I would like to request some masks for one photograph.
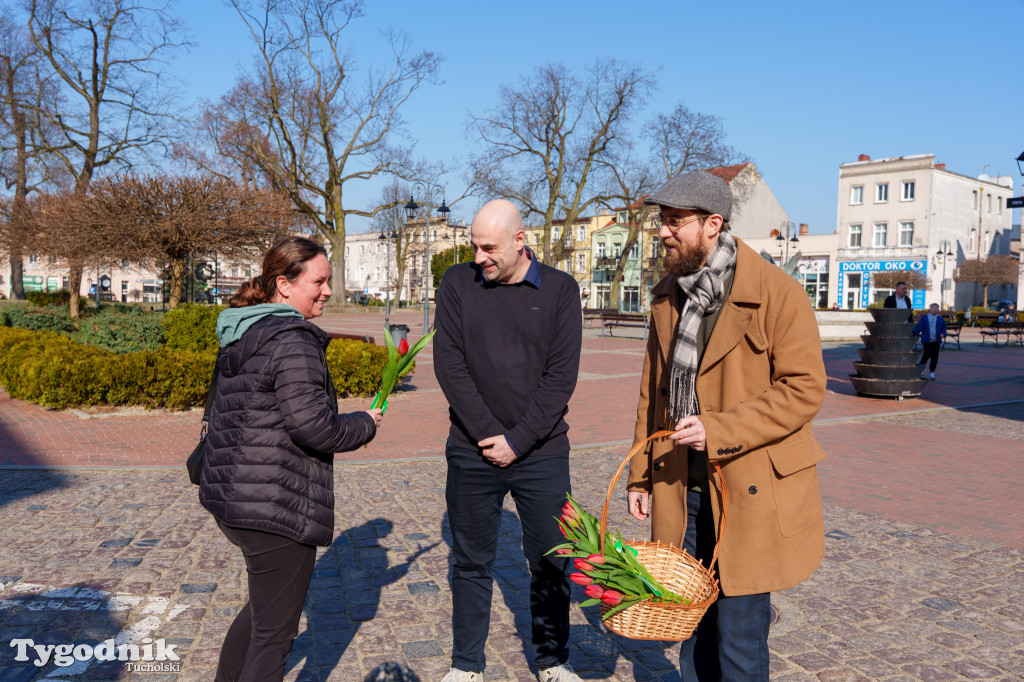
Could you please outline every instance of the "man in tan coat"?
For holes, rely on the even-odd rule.
[[[716,542],[720,542],[717,570],[722,593],[680,652],[682,680],[768,680],[770,592],[793,587],[814,573],[824,553],[823,519],[815,465],[825,456],[812,434],[811,422],[823,402],[826,382],[817,324],[808,297],[799,283],[728,233],[733,198],[725,182],[709,172],[695,171],[670,180],[645,202],[660,206],[666,270],[670,273],[652,289],[652,324],[641,383],[635,439],[638,443],[657,430],[673,430],[672,436],[654,441],[630,462],[628,509],[639,520],[651,514],[653,539],[682,547],[708,565]],[[727,508],[725,530],[720,528],[724,500]]]

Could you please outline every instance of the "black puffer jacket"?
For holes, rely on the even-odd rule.
[[[337,414],[337,397],[327,371],[325,349],[331,337],[313,324],[297,318],[269,316],[251,326],[239,340],[227,346],[218,360],[218,385],[210,420],[200,488],[200,503],[223,523],[232,526],[262,530],[290,537],[298,542],[326,546],[334,540],[333,453],[354,449],[372,440],[377,428],[368,413]]]

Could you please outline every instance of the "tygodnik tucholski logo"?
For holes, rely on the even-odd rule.
[[[180,658],[174,651],[177,645],[167,644],[164,639],[153,640],[145,637],[141,642],[141,646],[131,643],[116,645],[114,639],[108,639],[94,646],[87,644],[35,644],[32,639],[15,639],[10,641],[10,646],[16,648],[15,661],[24,662],[32,660],[34,665],[40,667],[45,666],[51,659],[57,667],[66,667],[78,662],[93,660],[102,661],[124,661],[129,670],[135,672],[180,672]],[[30,652],[35,656],[30,659]]]

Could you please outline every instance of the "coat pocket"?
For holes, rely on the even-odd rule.
[[[824,453],[814,438],[809,436],[793,442],[784,443],[767,449],[773,470],[772,486],[778,512],[780,531],[783,537],[793,537],[819,521],[822,516],[819,485],[815,465],[824,458]]]

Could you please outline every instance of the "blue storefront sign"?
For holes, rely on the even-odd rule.
[[[847,280],[847,273],[862,273],[859,296],[859,302],[854,306],[860,308],[867,308],[870,302],[871,277],[874,272],[897,271],[916,271],[927,277],[927,259],[894,259],[888,260],[854,261],[839,261],[839,276],[837,286],[837,299],[842,305],[846,298],[844,291]],[[912,303],[915,309],[925,308],[925,290],[914,289],[910,291]]]

